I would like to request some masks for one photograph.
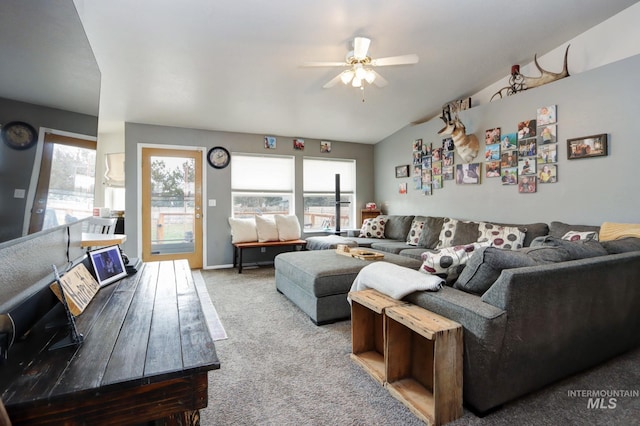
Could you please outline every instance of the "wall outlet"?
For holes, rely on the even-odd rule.
[[[266,253],[266,247],[261,247],[261,253]]]

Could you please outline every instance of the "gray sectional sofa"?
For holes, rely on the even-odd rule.
[[[570,225],[558,222],[518,225],[526,234],[524,248],[515,251],[484,247],[473,254],[455,282],[436,292],[414,292],[403,299],[458,322],[464,327],[464,400],[469,407],[479,412],[484,412],[555,381],[595,365],[640,345],[640,237],[601,242],[591,240],[574,242],[562,240],[567,231],[594,231],[599,227]],[[416,259],[426,250],[435,246],[444,218],[418,217],[428,223],[421,236],[421,246],[408,246],[401,234],[411,226],[413,216],[388,216],[395,225],[385,230],[385,239],[349,237],[360,245],[384,252]],[[341,286],[332,286],[331,296],[336,303],[346,303],[347,283],[343,282]],[[296,283],[279,281],[279,262],[276,256],[276,286],[286,295]],[[312,291],[303,297],[308,300],[315,298]],[[461,229],[458,244],[465,238]],[[295,256],[296,252],[278,256]],[[297,287],[296,291],[304,293],[305,289]]]

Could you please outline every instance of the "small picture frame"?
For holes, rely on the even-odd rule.
[[[539,126],[556,123],[556,105],[552,105],[548,106],[544,106],[537,109],[537,115],[536,119]]]
[[[331,151],[331,142],[327,141],[321,141],[320,144],[320,152],[323,153],[330,153]]]
[[[553,164],[544,164],[539,168],[538,175],[538,181],[540,184],[555,183],[557,182],[557,166]]]
[[[395,174],[396,178],[405,178],[409,177],[409,165],[403,165],[399,166],[395,166]]]
[[[304,139],[295,138],[297,139],[293,139],[293,146],[294,150],[304,150],[305,140],[304,142]]]
[[[497,127],[496,128],[488,129],[485,132],[485,145],[489,145],[496,144],[500,142],[501,134],[501,128]]]
[[[264,148],[267,149],[276,149],[276,146],[277,142],[276,137],[270,136],[265,136],[264,139]]]
[[[398,188],[399,194],[406,195],[407,193],[407,188],[408,186],[406,182],[402,183],[400,183]]]
[[[567,139],[567,158],[571,160],[574,159],[579,159],[603,156],[608,154],[608,134],[598,134],[579,138]]]
[[[481,163],[470,163],[468,164],[459,164],[455,166],[456,170],[456,184],[480,184],[481,170]]]
[[[519,176],[518,181],[518,193],[534,193],[537,191],[537,187],[536,176]]]

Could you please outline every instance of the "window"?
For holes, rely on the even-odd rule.
[[[347,202],[340,205],[340,229],[354,228],[356,161],[352,160],[330,160],[315,158],[303,158],[303,171],[304,229],[309,230],[317,230],[331,228],[335,228],[335,192],[336,174],[340,174],[340,182],[341,202]]]
[[[233,154],[231,161],[232,213],[233,218],[247,218],[262,214],[266,215],[283,214],[294,214],[294,157],[239,154]]]

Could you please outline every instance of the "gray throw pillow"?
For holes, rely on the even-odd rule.
[[[609,254],[616,254],[629,252],[634,251],[640,251],[640,238],[634,237],[621,238],[621,239],[605,241],[600,241],[601,244]]]
[[[453,287],[469,293],[481,295],[486,292],[500,275],[503,269],[509,269],[536,265],[538,263],[527,254],[521,251],[507,250],[490,247],[485,247],[476,251],[467,262]]]
[[[419,241],[418,245],[426,248],[433,249],[437,246],[440,234],[444,220],[444,217],[433,217],[429,216],[424,218],[425,224],[421,235]]]
[[[387,221],[385,225],[385,229],[384,234],[385,238],[389,239],[400,240],[405,241],[411,227],[411,224],[414,218],[413,214],[409,216],[397,215],[386,215]]]
[[[452,246],[469,244],[478,241],[479,235],[479,224],[475,222],[468,222],[458,221],[452,242]]]
[[[575,241],[563,240],[561,237],[547,236],[537,238],[532,242],[531,247],[547,246],[560,247],[564,249],[568,252],[571,259],[581,259],[600,256],[608,254],[607,250],[597,240],[581,240]]]

